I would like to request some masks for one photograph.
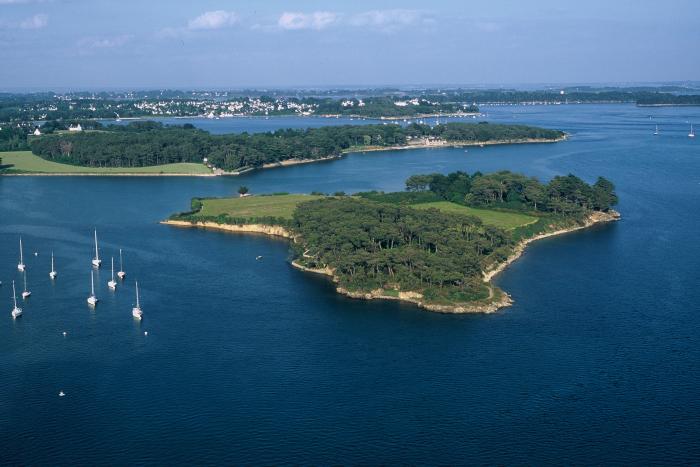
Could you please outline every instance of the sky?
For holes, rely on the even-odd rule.
[[[279,87],[422,85],[498,85],[552,83],[620,83],[700,80],[700,0],[422,0],[361,0],[343,1],[321,0],[0,0],[0,89],[9,90],[204,88],[225,89]]]

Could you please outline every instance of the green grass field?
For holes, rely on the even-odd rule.
[[[33,154],[29,151],[14,151],[12,152],[0,152],[3,166],[9,168],[10,172],[53,174],[157,174],[190,174],[194,175],[205,174],[211,174],[211,170],[202,164],[194,163],[179,163],[137,168],[94,168],[68,165],[45,160]]]
[[[259,196],[250,196],[242,198],[229,198],[207,199],[202,200],[203,206],[200,212],[201,216],[217,216],[223,214],[227,214],[232,217],[237,218],[262,217],[278,217],[287,219],[291,219],[295,209],[300,202],[310,201],[321,198],[322,196],[295,194],[287,195]]]
[[[434,202],[417,204],[411,206],[417,209],[422,209],[435,208],[447,213],[457,213],[471,215],[478,217],[486,224],[493,225],[508,230],[537,222],[538,218],[523,214],[480,209],[473,208],[446,201]]]

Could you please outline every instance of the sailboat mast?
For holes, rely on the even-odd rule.
[[[21,236],[19,240],[20,248],[20,264],[23,264],[23,249],[22,244],[22,240]]]
[[[53,272],[55,270],[54,263],[54,254],[52,250],[51,263],[51,271]]]
[[[94,274],[92,270],[91,273],[91,294],[93,297],[95,293],[94,290]]]
[[[23,274],[24,284],[24,290],[26,293],[27,289],[27,283],[26,276],[26,272],[25,270]]]
[[[122,249],[119,250],[120,264],[120,271],[123,271],[123,267],[122,254]]]
[[[96,228],[94,233],[95,245],[95,259],[99,260],[99,255],[98,248],[97,237]]]
[[[17,308],[16,291],[15,285],[15,281],[14,280],[12,281],[13,287],[13,292],[14,306],[15,310]]]
[[[111,274],[112,280],[113,282],[114,280],[114,259],[112,256],[111,261],[111,270],[112,276]]]
[[[140,308],[139,296],[138,281],[136,281],[136,307],[139,308]]]

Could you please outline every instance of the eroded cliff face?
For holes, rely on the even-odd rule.
[[[257,233],[288,238],[294,238],[292,234],[288,230],[283,227],[261,224],[245,224],[241,225],[225,224],[220,224],[212,222],[195,222],[171,220],[161,222],[164,224],[185,227],[196,227],[234,232],[247,233]]]

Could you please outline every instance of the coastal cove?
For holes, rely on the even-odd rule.
[[[688,121],[700,122],[700,108],[589,104],[548,106],[482,106],[490,121],[558,128],[568,134],[567,142],[458,148],[440,147],[350,154],[328,163],[291,165],[281,170],[255,170],[236,177],[38,176],[0,177],[0,375],[0,437],[5,462],[25,465],[48,464],[203,464],[548,464],[553,458],[564,464],[694,464],[699,460],[700,408],[697,395],[700,355],[697,273],[700,190],[698,141],[688,138]],[[432,313],[396,299],[358,300],[338,293],[329,277],[303,273],[291,265],[290,240],[279,236],[244,234],[201,228],[175,228],[158,222],[190,207],[192,198],[230,198],[244,184],[256,198],[272,193],[401,192],[412,175],[460,171],[489,173],[507,169],[546,181],[571,173],[592,184],[600,174],[615,182],[622,218],[528,243],[517,260],[487,278],[515,300],[497,313]],[[108,270],[95,272],[100,306],[93,312],[87,308],[93,228],[97,228],[105,262],[123,248],[128,280],[115,294],[107,289]],[[267,131],[334,120],[273,117],[252,119],[185,119],[219,132]],[[19,281],[17,242],[22,235],[32,297],[23,303],[24,317],[11,321],[11,280]],[[140,325],[132,320],[133,281],[138,279],[145,316]],[[52,250],[60,276],[53,284],[48,277]]]

